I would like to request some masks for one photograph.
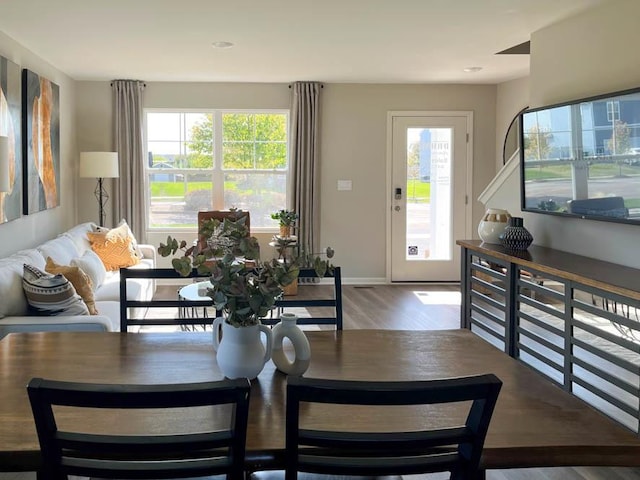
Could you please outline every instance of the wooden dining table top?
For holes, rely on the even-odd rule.
[[[412,331],[370,330],[306,331],[311,345],[311,364],[304,376],[356,380],[421,380],[493,373],[504,382],[486,440],[481,465],[484,469],[586,465],[619,466],[640,466],[640,441],[634,433],[603,415],[521,363],[508,356],[467,330]],[[34,471],[40,463],[39,447],[26,390],[27,382],[34,377],[81,382],[116,383],[176,383],[208,381],[222,379],[212,347],[211,333],[180,332],[176,333],[128,333],[49,332],[10,334],[0,341],[0,471]],[[269,361],[262,372],[252,383],[247,441],[247,459],[255,465],[278,467],[284,448],[286,377]],[[442,418],[425,411],[375,416],[376,420],[390,427],[405,426],[417,428]],[[357,406],[335,416],[318,414],[311,422],[356,426],[367,425],[374,417]],[[180,418],[146,416],[141,414],[128,420],[126,424],[184,421]],[[451,417],[460,417],[460,409],[452,409]]]

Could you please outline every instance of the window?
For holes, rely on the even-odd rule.
[[[620,101],[606,101],[607,109],[607,119],[610,123],[620,119]]]
[[[201,210],[219,210],[233,208],[251,211],[251,228],[277,228],[277,222],[269,217],[272,212],[286,208],[288,163],[288,111],[224,111],[220,110],[185,112],[149,110],[146,114],[146,126],[148,193],[147,197],[148,225],[150,229],[191,229],[197,227],[197,212]]]

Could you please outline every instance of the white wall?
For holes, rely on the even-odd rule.
[[[22,68],[26,68],[56,83],[60,88],[60,145],[61,165],[60,206],[56,208],[23,217],[0,225],[0,258],[18,250],[35,246],[74,225],[76,221],[76,201],[77,155],[75,123],[75,82],[67,76],[4,34],[0,31],[0,54],[15,63]]]
[[[640,64],[633,54],[635,46],[640,44],[640,31],[637,27],[637,20],[640,16],[640,3],[636,0],[619,0],[591,10],[536,32],[531,36],[531,66],[529,84],[530,89],[529,104],[531,108],[640,86]],[[574,253],[630,266],[640,268],[640,258],[637,254],[637,241],[640,227],[634,226],[529,213],[523,213],[525,225],[534,236],[534,243]],[[512,213],[519,212],[520,198],[520,186],[518,176],[512,176],[494,198],[492,206],[500,204]],[[498,87],[498,105],[512,103],[507,98],[507,90],[518,85],[511,84]]]
[[[529,77],[522,78],[502,83],[497,85],[496,116],[496,167],[499,171],[503,164],[503,150],[506,133],[510,125],[516,114],[529,105]]]
[[[381,281],[385,278],[386,230],[386,130],[387,112],[393,110],[473,110],[475,119],[474,146],[473,199],[493,177],[495,158],[495,120],[496,86],[445,85],[404,85],[326,84],[322,91],[321,112],[321,244],[333,246],[337,252],[333,263],[342,265],[344,278]],[[290,108],[290,90],[287,84],[151,83],[146,86],[144,104],[149,108]],[[80,150],[87,148],[105,148],[110,144],[111,94],[107,82],[78,82],[78,117]],[[353,180],[353,191],[337,191],[337,179]],[[477,224],[485,207],[476,202],[473,207],[473,226]],[[149,236],[149,242],[156,245],[165,240],[167,232],[159,232]],[[80,219],[93,219],[96,214],[82,205]],[[265,254],[270,249],[267,245],[270,235],[258,235]],[[91,206],[92,189],[87,187],[80,192]]]
[[[76,107],[78,151],[114,151],[112,93],[109,82],[83,82],[77,84]],[[83,200],[78,203],[78,222],[94,221],[99,224],[98,211],[98,202],[94,195],[97,179],[78,178],[78,196]],[[112,210],[113,200],[108,200],[105,206],[106,226],[115,226],[120,219],[114,219]],[[104,179],[103,184],[109,195],[113,197],[113,179]]]
[[[640,86],[640,63],[635,52],[640,39],[640,30],[637,25],[640,14],[640,2],[636,0],[612,0],[599,7],[591,9],[581,14],[533,33],[531,37],[530,98],[530,107],[537,107]]]

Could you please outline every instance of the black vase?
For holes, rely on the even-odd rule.
[[[525,250],[529,247],[533,240],[533,236],[531,234],[523,225],[523,218],[519,217],[512,217],[508,220],[508,224],[500,238],[504,247],[510,250],[521,251]]]

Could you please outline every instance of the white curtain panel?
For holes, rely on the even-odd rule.
[[[321,84],[317,82],[294,82],[292,86],[291,129],[291,145],[290,174],[289,179],[292,193],[289,208],[294,210],[299,214],[298,227],[298,244],[310,252],[317,252],[320,246],[320,161],[319,150],[320,98]]]
[[[144,82],[135,80],[114,80],[112,84],[114,104],[114,130],[115,148],[119,157],[119,178],[115,180],[116,192],[114,203],[114,210],[116,217],[113,224],[117,224],[122,219],[126,219],[136,239],[143,244],[146,240],[146,228],[144,216],[145,208],[145,197],[143,126],[143,100]]]

